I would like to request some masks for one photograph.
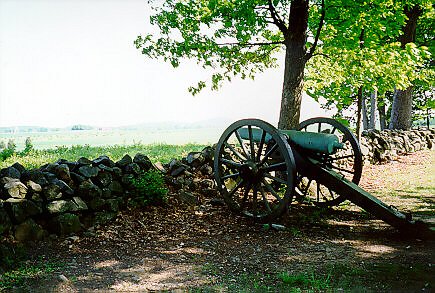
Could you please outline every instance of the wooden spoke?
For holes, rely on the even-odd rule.
[[[256,161],[260,161],[261,154],[263,149],[264,144],[266,135],[266,133],[263,129],[262,131],[262,135],[258,150]]]
[[[267,211],[272,212],[272,210],[265,194],[264,189],[260,184],[260,191],[262,195],[263,202],[267,210]]]
[[[250,158],[250,155],[248,155],[248,151],[246,149],[242,139],[239,134],[238,131],[233,132],[235,133],[236,137],[239,142],[244,154],[245,154],[246,158]]]
[[[262,160],[261,160],[259,165],[262,166],[271,154],[278,148],[278,144],[276,142],[273,147],[265,154]]]
[[[240,160],[244,161],[248,158],[243,157],[238,151],[233,148],[233,146],[232,146],[226,142],[224,142],[225,147],[229,148]]]
[[[279,170],[279,167],[283,167],[286,166],[286,162],[282,162],[274,164],[268,166],[263,169],[263,170],[267,171],[266,172]]]
[[[250,183],[248,183],[243,196],[242,201],[240,205],[240,208],[243,210],[245,208],[249,194],[249,192],[251,189],[252,184]]]
[[[287,181],[284,180],[280,178],[276,177],[273,176],[267,173],[266,172],[265,177],[266,177],[271,179],[277,182],[282,184],[287,185]]]
[[[255,219],[257,216],[257,186],[255,185],[253,189],[253,215]]]
[[[282,202],[282,199],[276,192],[272,187],[271,185],[264,180],[262,180],[263,185],[264,185],[269,192],[280,202]]]
[[[237,176],[240,176],[240,174],[238,171],[237,173],[229,174],[221,177],[221,178],[223,181],[227,179],[239,177]]]
[[[239,168],[243,165],[234,161],[222,158],[221,161],[224,164],[228,166],[237,167],[235,168]]]
[[[252,130],[252,126],[250,125],[249,124],[248,129],[250,145],[250,151],[251,159],[254,160],[255,160],[255,155],[254,144]]]
[[[240,180],[238,184],[229,192],[229,196],[232,197],[239,188],[244,184],[244,180]]]

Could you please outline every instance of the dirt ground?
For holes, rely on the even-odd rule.
[[[314,276],[331,278],[331,288],[325,291],[392,292],[403,292],[432,291],[435,285],[435,244],[433,240],[418,239],[401,234],[393,228],[351,205],[327,210],[301,205],[293,205],[288,213],[278,224],[284,225],[286,229],[278,231],[230,213],[227,207],[207,203],[211,198],[204,194],[204,204],[198,208],[170,204],[166,207],[156,207],[121,213],[115,221],[103,227],[98,227],[82,235],[33,244],[32,255],[34,259],[55,261],[65,264],[55,272],[29,281],[16,291],[47,292],[76,292],[100,290],[115,291],[159,291],[164,290],[180,292],[191,291],[224,292],[241,291],[248,292],[256,288],[260,291],[280,291],[282,280],[277,277],[280,273],[295,274],[307,273]],[[416,197],[410,203],[398,196],[393,199],[388,199],[388,190],[395,189],[400,191],[405,183],[401,175],[427,176],[427,171],[433,169],[434,151],[423,151],[383,165],[365,167],[361,186],[370,192],[378,191],[380,197],[384,200],[390,200],[400,208],[413,206],[413,211],[418,211],[418,206],[425,210],[424,217],[428,220],[434,217],[434,194],[423,199]],[[389,180],[380,180],[390,173]]]

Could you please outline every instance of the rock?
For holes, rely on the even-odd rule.
[[[114,198],[106,200],[106,205],[109,211],[116,212],[118,212],[120,210],[120,206],[122,202],[122,199],[117,198]]]
[[[58,201],[53,201],[48,203],[46,208],[50,214],[56,214],[68,212],[74,212],[79,210],[79,208],[75,202],[71,200],[56,200]]]
[[[43,172],[44,175],[46,179],[49,183],[52,182],[52,181],[57,179],[56,175],[50,172]]]
[[[201,188],[206,189],[211,189],[215,187],[214,181],[210,179],[204,179],[200,181],[200,184]]]
[[[49,184],[43,188],[43,194],[46,199],[46,200],[50,201],[58,199],[62,197],[61,189],[58,185],[54,184]]]
[[[84,210],[88,210],[88,206],[86,204],[80,197],[73,197],[73,200],[74,202],[77,206],[77,210],[80,211]]]
[[[15,169],[21,174],[26,171],[26,168],[19,163],[17,162],[15,163],[10,167],[16,168]]]
[[[86,199],[98,198],[101,197],[102,193],[101,189],[90,180],[89,179],[87,180],[82,182],[79,186],[78,190],[78,194],[82,197]]]
[[[78,173],[86,178],[89,178],[94,177],[98,175],[99,169],[96,167],[95,167],[88,165],[83,165],[85,166],[81,166],[78,170]]]
[[[141,170],[139,165],[135,163],[131,163],[127,165],[124,168],[125,173],[130,174],[140,174]]]
[[[120,178],[121,178],[123,174],[122,170],[118,167],[113,167],[112,170],[113,168],[112,174],[117,177]]]
[[[64,182],[68,182],[72,180],[70,175],[70,171],[68,165],[66,164],[61,164],[57,166],[54,171],[58,178],[64,181]]]
[[[153,165],[152,164],[149,158],[145,155],[139,153],[137,154],[136,154],[133,160],[133,162],[137,164],[140,168],[141,169],[146,172],[151,169]]]
[[[12,227],[12,222],[6,210],[3,206],[3,204],[4,203],[0,202],[0,235],[4,234],[10,231]]]
[[[213,168],[207,164],[204,164],[200,169],[201,174],[205,175],[206,176],[212,175],[213,173]]]
[[[201,152],[204,158],[206,163],[212,163],[214,158],[214,153],[215,151],[213,147],[207,146]]]
[[[31,170],[23,173],[23,181],[31,180],[42,187],[46,186],[48,183],[48,182],[43,172],[39,170]]]
[[[83,157],[81,157],[77,162],[78,164],[82,166],[85,165],[91,165],[93,162],[87,158]]]
[[[180,175],[186,171],[186,168],[184,166],[180,166],[178,167],[173,169],[170,174],[171,176],[175,177]]]
[[[205,159],[202,153],[200,152],[191,152],[187,155],[186,159],[187,163],[194,168],[196,168],[204,164],[205,160]]]
[[[216,188],[212,188],[210,189],[204,189],[203,188],[202,193],[205,195],[209,197],[218,197],[219,195],[219,193],[217,189]]]
[[[32,194],[34,193],[38,193],[42,191],[42,189],[41,185],[34,182],[30,180],[29,179],[26,183],[26,185],[28,189],[28,192],[29,190]]]
[[[121,180],[122,186],[123,186],[128,189],[132,189],[133,188],[133,184],[132,181],[134,178],[135,177],[131,174],[126,174],[122,176]]]
[[[20,242],[29,241],[35,241],[42,240],[44,236],[46,233],[41,226],[36,223],[33,219],[27,219],[27,220],[19,225],[15,228],[15,239]]]
[[[4,177],[3,179],[2,177],[2,182],[5,182],[3,187],[6,191],[6,192],[10,197],[24,199],[26,196],[28,188],[21,182],[17,179],[9,177]]]
[[[51,164],[46,164],[41,167],[40,170],[44,172],[53,173],[53,175],[55,171],[59,164],[55,163],[49,163]]]
[[[116,166],[120,167],[122,169],[129,164],[131,164],[133,162],[131,156],[130,157],[127,153],[122,159],[117,162],[116,161]]]
[[[107,187],[105,187],[101,189],[102,191],[102,197],[105,198],[111,198],[112,196],[111,190]]]
[[[100,198],[93,198],[88,204],[91,209],[95,211],[99,211],[104,210],[104,205],[105,207],[106,201],[104,199]]]
[[[85,177],[78,174],[74,172],[70,172],[71,179],[77,184],[81,184],[84,181],[88,179],[86,178]]]
[[[10,207],[12,216],[15,223],[21,223],[25,221],[26,219],[35,215],[38,215],[42,213],[42,208],[39,206],[34,202],[30,200],[24,199],[17,199],[11,198],[6,201],[6,202]]]
[[[97,176],[94,180],[94,181],[98,186],[103,187],[107,187],[112,181],[112,176],[109,172],[105,171],[100,171]]]
[[[74,190],[66,183],[62,180],[56,179],[51,182],[51,183],[57,185],[60,189],[62,193],[67,195],[72,196],[74,194]]]
[[[92,161],[94,166],[103,165],[111,168],[114,167],[115,167],[115,163],[107,156],[101,156]]]
[[[79,232],[81,229],[81,224],[78,216],[74,214],[69,213],[65,213],[53,218],[53,222],[51,226],[52,229],[56,234],[61,235],[66,235]]]
[[[11,178],[20,179],[21,175],[21,174],[16,168],[12,167],[8,167],[0,170],[0,177],[7,177]]]
[[[119,195],[123,194],[124,190],[120,182],[115,180],[110,183],[108,187],[112,195]]]
[[[224,200],[220,198],[212,198],[208,203],[213,206],[225,206],[226,204]]]
[[[195,206],[196,205],[200,205],[200,202],[197,196],[196,196],[192,193],[182,190],[178,193],[177,194],[177,198],[183,202],[189,205]]]
[[[167,171],[166,169],[161,162],[156,162],[158,163],[154,164],[154,168],[158,170],[164,174],[168,172]]]
[[[113,172],[113,167],[109,167],[105,165],[101,164],[97,165],[97,166],[101,171],[105,171],[111,173]]]

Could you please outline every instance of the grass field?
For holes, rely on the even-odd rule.
[[[12,138],[17,146],[18,150],[23,149],[26,138],[29,136],[35,149],[50,149],[64,146],[69,147],[79,145],[101,146],[116,145],[151,144],[167,144],[180,145],[192,143],[201,144],[212,144],[217,142],[225,127],[217,128],[199,128],[161,129],[153,130],[149,129],[137,130],[121,130],[117,129],[101,130],[62,131],[26,133],[0,133],[0,141],[6,142]]]

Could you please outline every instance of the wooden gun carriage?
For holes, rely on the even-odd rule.
[[[350,130],[337,121],[329,118],[313,118],[300,123],[297,130],[279,130],[267,122],[257,119],[247,119],[236,121],[227,128],[221,136],[216,148],[214,160],[214,171],[218,189],[231,210],[262,222],[270,222],[277,218],[287,209],[293,198],[303,198],[318,206],[333,206],[348,200],[359,206],[376,217],[401,230],[414,231],[416,225],[427,227],[420,222],[412,221],[411,215],[402,213],[395,208],[387,205],[358,186],[361,176],[363,163],[361,150],[357,140]]]

